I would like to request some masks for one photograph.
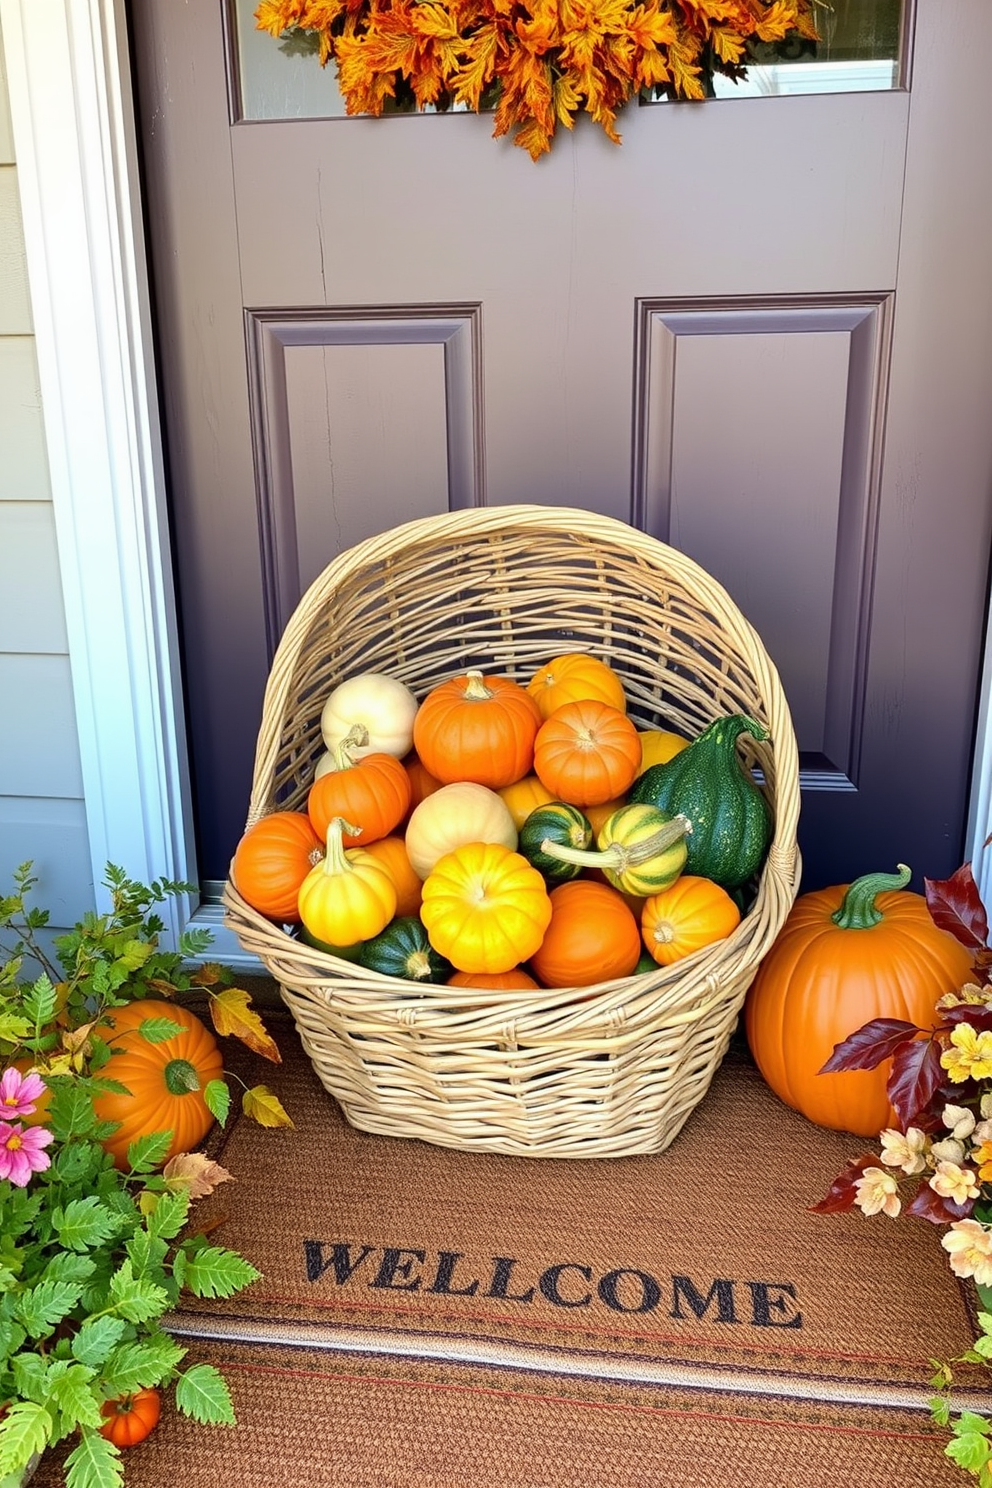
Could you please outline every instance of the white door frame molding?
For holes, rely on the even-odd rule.
[[[159,878],[196,881],[191,800],[156,385],[124,0],[0,0],[0,8],[64,595],[95,894],[101,907],[103,870],[109,860],[146,882]],[[992,660],[984,668],[966,851],[978,863],[982,843],[992,828]],[[199,906],[195,895],[170,902],[173,937],[191,923],[214,931],[213,954],[242,967],[259,967],[221,927],[219,909]],[[980,883],[991,877],[982,860]]]

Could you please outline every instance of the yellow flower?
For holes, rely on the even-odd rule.
[[[992,1031],[986,1030],[979,1032],[969,1023],[961,1023],[954,1028],[950,1036],[952,1048],[945,1050],[940,1059],[941,1064],[948,1072],[952,1081],[960,1083],[968,1079],[980,1080],[992,1076]]]
[[[964,1278],[973,1277],[979,1286],[992,1286],[992,1230],[972,1219],[965,1219],[951,1224],[947,1233],[941,1238],[941,1244],[949,1254],[951,1268],[957,1276]]]
[[[981,1145],[972,1155],[972,1160],[979,1165],[978,1172],[981,1182],[992,1182],[992,1140],[985,1140]]]

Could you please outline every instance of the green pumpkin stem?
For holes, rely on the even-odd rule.
[[[911,869],[901,863],[896,874],[878,873],[864,875],[849,886],[841,905],[831,916],[832,923],[843,929],[861,930],[871,928],[883,919],[883,915],[876,905],[876,898],[881,892],[902,890],[907,886],[912,876]]]
[[[323,871],[331,876],[354,871],[348,859],[343,843],[343,833],[356,837],[361,835],[361,828],[356,828],[340,817],[334,817],[329,825],[327,835],[327,848],[323,863]]]
[[[691,833],[692,827],[689,819],[680,813],[650,836],[628,847],[614,840],[606,849],[596,851],[573,848],[545,839],[541,844],[541,852],[557,860],[581,866],[590,866],[610,870],[620,875],[661,855],[682,838]]]

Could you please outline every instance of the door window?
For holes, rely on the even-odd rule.
[[[820,41],[755,46],[745,82],[736,83],[719,76],[715,79],[715,96],[736,98],[790,94],[889,90],[905,87],[909,0],[834,0],[817,11]],[[271,36],[256,29],[254,15],[258,0],[231,0],[233,116],[245,120],[285,120],[344,116],[345,108],[332,63],[322,69],[316,60],[316,39],[301,33],[276,43]]]

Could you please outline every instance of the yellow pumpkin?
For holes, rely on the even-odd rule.
[[[639,737],[641,741],[642,755],[641,763],[637,771],[637,776],[642,775],[646,770],[654,765],[668,762],[688,746],[690,741],[671,731],[657,729],[639,730]]]
[[[542,876],[524,857],[500,843],[468,843],[441,858],[424,882],[421,917],[433,947],[459,970],[476,973],[496,973],[508,971],[527,960],[539,948],[551,918],[551,904]]]
[[[540,780],[536,774],[529,774],[520,780],[502,788],[497,792],[508,809],[518,832],[529,815],[538,807],[551,803],[555,799],[552,793]]]
[[[301,922],[312,937],[334,946],[347,946],[373,938],[394,918],[397,906],[397,888],[387,867],[369,852],[360,848],[344,850],[343,833],[358,836],[356,829],[339,817],[333,819],[328,829],[326,858],[310,872],[300,888],[298,905]]]

